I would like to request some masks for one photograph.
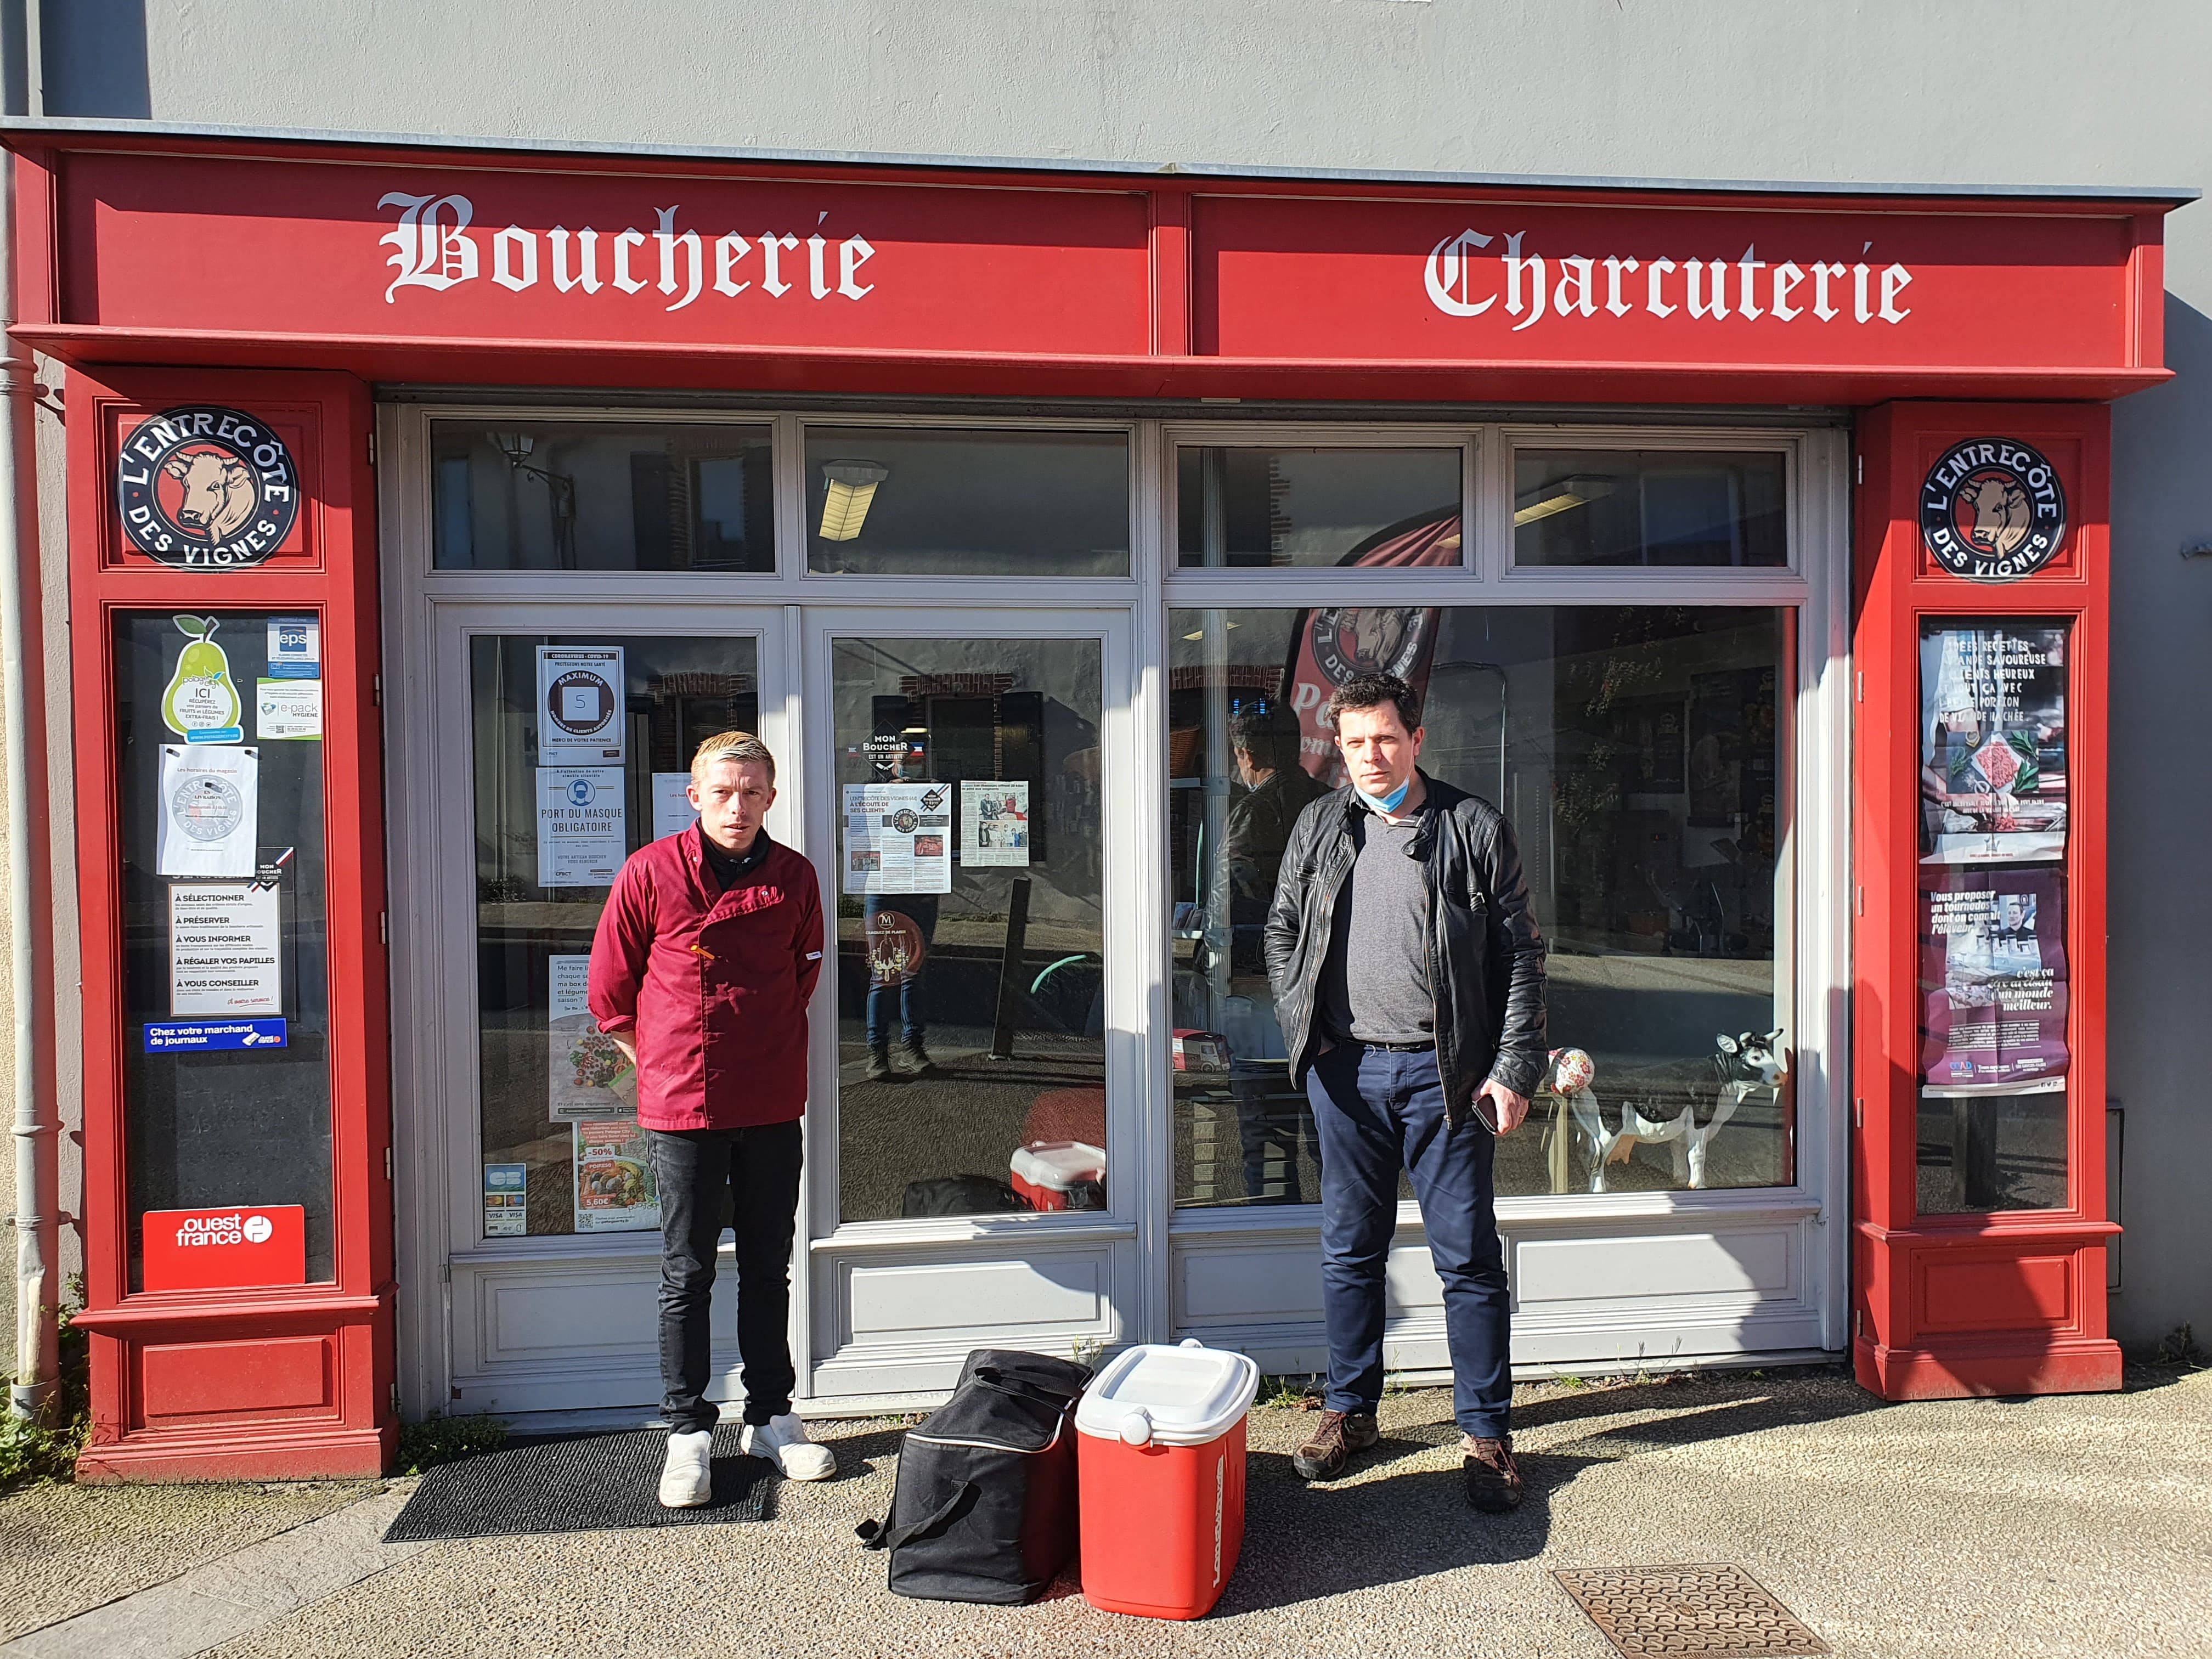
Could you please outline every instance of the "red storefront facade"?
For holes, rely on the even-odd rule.
[[[1828,985],[1799,969],[1798,1000],[1836,1001],[1794,1059],[1849,1159],[1847,1216],[1789,1163],[1765,1184],[1808,1193],[1804,1238],[1848,1227],[1849,1278],[1824,1326],[1844,1338],[1863,1383],[1892,1398],[2117,1387],[2119,1357],[2104,1327],[2104,717],[2108,547],[2107,402],[2161,380],[2161,198],[1919,195],[780,165],[89,137],[66,148],[16,148],[20,341],[69,364],[70,592],[84,994],[87,1291],[97,1422],[87,1474],[143,1478],[368,1473],[389,1459],[414,1304],[442,1291],[394,1236],[395,1181],[444,1157],[409,1146],[392,1057],[414,1042],[393,986],[395,920],[418,902],[386,865],[436,781],[396,770],[383,729],[398,635],[390,568],[415,500],[379,447],[380,388],[468,388],[476,405],[561,396],[783,398],[843,419],[955,398],[1061,420],[1454,421],[1504,432],[1609,422],[1849,422],[1848,538],[1791,544],[1790,569],[1849,568],[1844,652],[1792,646],[1798,684],[1848,707],[1848,802],[1797,765],[1792,702],[1782,697],[1784,823],[1848,824],[1848,896],[1808,862],[1785,888],[1782,937],[1812,936],[1821,902],[1848,910],[1849,968]],[[148,1289],[145,1216],[172,1211],[133,1180],[132,1150],[177,1162],[204,1083],[151,1079],[152,1029],[180,1022],[173,890],[166,1020],[139,910],[179,877],[283,894],[284,952],[312,936],[326,1014],[301,1013],[290,968],[291,1056],[325,1080],[280,1109],[327,1113],[327,1202],[309,1197],[307,1265],[289,1281],[228,1289]],[[141,624],[226,608],[234,641],[301,617],[319,624],[319,767],[297,799],[321,855],[311,892],[264,834],[234,867],[144,855],[130,817],[147,808],[119,749],[118,689],[164,668]],[[2063,1203],[2006,1208],[1933,1196],[1915,1146],[1992,1091],[2063,1115]],[[1100,992],[1113,1152],[1152,1147],[1183,1059],[1170,1055],[1179,919]],[[1127,1340],[1204,1322],[1166,1257],[1194,1224],[1182,1190],[1106,1206],[1101,1328]],[[162,464],[275,434],[293,472],[237,528],[216,535],[154,477]],[[1583,488],[1523,503],[1508,485],[1494,532],[1467,491],[1465,567],[1507,595],[1525,568],[1565,604],[1576,577],[1518,564],[1505,545]],[[1237,605],[1230,589],[1146,586],[1140,551],[1130,569],[1128,684],[1174,677],[1170,605]],[[854,1346],[856,1280],[826,1265],[800,1345],[834,1367]],[[794,710],[808,652],[798,584],[773,592],[793,632],[763,623],[761,667],[786,650]],[[892,1358],[820,1401],[927,1394],[934,1373]],[[179,1210],[275,1200],[181,1174],[161,1188]],[[1144,784],[1107,811],[1140,844],[1169,799]],[[1654,568],[1618,578],[1651,605],[1695,599],[1694,580]],[[164,548],[128,519],[132,477],[183,530]],[[1162,747],[1173,720],[1136,690],[1133,754]],[[1318,588],[1357,608],[1378,577],[1340,574]],[[173,719],[179,769],[239,738],[197,740]],[[1132,463],[1140,497],[1181,475]],[[1501,689],[1495,742],[1504,787],[1510,726]],[[1139,896],[1159,884],[1141,852],[1128,867]],[[959,572],[921,599],[978,595]],[[911,1254],[938,1237],[923,1231],[877,1242]],[[1468,440],[1470,479],[1496,448]],[[1555,1170],[1574,1131],[1561,1104]],[[1007,1260],[1024,1245],[976,1229]]]

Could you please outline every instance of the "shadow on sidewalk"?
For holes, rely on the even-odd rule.
[[[1520,1561],[1540,1556],[1550,1533],[1552,1495],[1595,1459],[1533,1454],[1518,1458],[1528,1489],[1522,1507],[1506,1515],[1484,1515],[1469,1508],[1457,1459],[1446,1468],[1417,1467],[1375,1480],[1377,1466],[1459,1438],[1457,1431],[1446,1423],[1436,1441],[1400,1434],[1385,1437],[1363,1467],[1371,1478],[1310,1486],[1297,1477],[1288,1455],[1255,1451],[1249,1462],[1245,1539],[1240,1563],[1213,1617],[1229,1617],[1418,1578],[1471,1565]]]

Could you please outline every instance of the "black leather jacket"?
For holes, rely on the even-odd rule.
[[[1454,1130],[1466,1122],[1475,1092],[1488,1078],[1523,1096],[1533,1095],[1547,1064],[1544,941],[1532,914],[1515,836],[1501,813],[1489,803],[1423,774],[1428,806],[1423,830],[1406,850],[1425,863],[1431,922],[1430,969],[1439,1069]],[[1299,1083],[1327,1039],[1317,1029],[1316,1004],[1323,962],[1332,938],[1334,908],[1357,852],[1349,830],[1352,815],[1365,811],[1348,785],[1310,804],[1298,817],[1285,850],[1264,938],[1267,966],[1294,1082]]]

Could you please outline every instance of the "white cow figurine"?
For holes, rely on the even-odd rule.
[[[1673,1121],[1662,1122],[1645,1118],[1633,1102],[1622,1102],[1618,1128],[1607,1129],[1600,1101],[1590,1086],[1594,1067],[1583,1050],[1555,1050],[1540,1092],[1555,1095],[1569,1106],[1588,1146],[1590,1162],[1590,1192],[1606,1191],[1608,1165],[1626,1160],[1638,1141],[1674,1141],[1679,1179],[1685,1169],[1682,1142],[1693,1127],[1693,1109],[1688,1109]],[[1564,1170],[1554,1172],[1554,1190],[1565,1191]]]
[[[1695,1189],[1706,1186],[1706,1148],[1752,1091],[1763,1087],[1778,1091],[1789,1077],[1787,1051],[1778,1046],[1780,1029],[1768,1034],[1718,1035],[1714,1062],[1720,1081],[1713,1109],[1702,1126],[1698,1122],[1694,1102],[1668,1120],[1647,1119],[1635,1101],[1620,1103],[1618,1127],[1607,1127],[1600,1102],[1589,1085],[1593,1067],[1579,1050],[1556,1051],[1540,1092],[1557,1095],[1569,1106],[1590,1151],[1590,1191],[1605,1192],[1609,1165],[1626,1162],[1638,1142],[1672,1143],[1676,1181]]]
[[[1706,1146],[1753,1091],[1764,1089],[1778,1094],[1790,1075],[1788,1052],[1779,1045],[1780,1028],[1765,1034],[1745,1032],[1735,1037],[1717,1034],[1713,1061],[1719,1079],[1714,1109],[1704,1127],[1692,1123],[1677,1158],[1677,1176],[1686,1176],[1687,1184],[1694,1189],[1706,1186]]]

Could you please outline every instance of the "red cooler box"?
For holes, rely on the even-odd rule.
[[[1243,1535],[1246,1478],[1246,1419],[1258,1387],[1258,1366],[1243,1354],[1204,1347],[1194,1339],[1178,1346],[1144,1344],[1118,1354],[1090,1385],[1077,1408],[1081,1578],[1085,1600],[1102,1609],[1163,1619],[1194,1620],[1212,1608],[1237,1565]]]
[[[1103,1183],[1107,1158],[1103,1149],[1078,1141],[1034,1143],[1017,1150],[1011,1158],[1011,1184],[1033,1210],[1047,1212],[1103,1208]]]

